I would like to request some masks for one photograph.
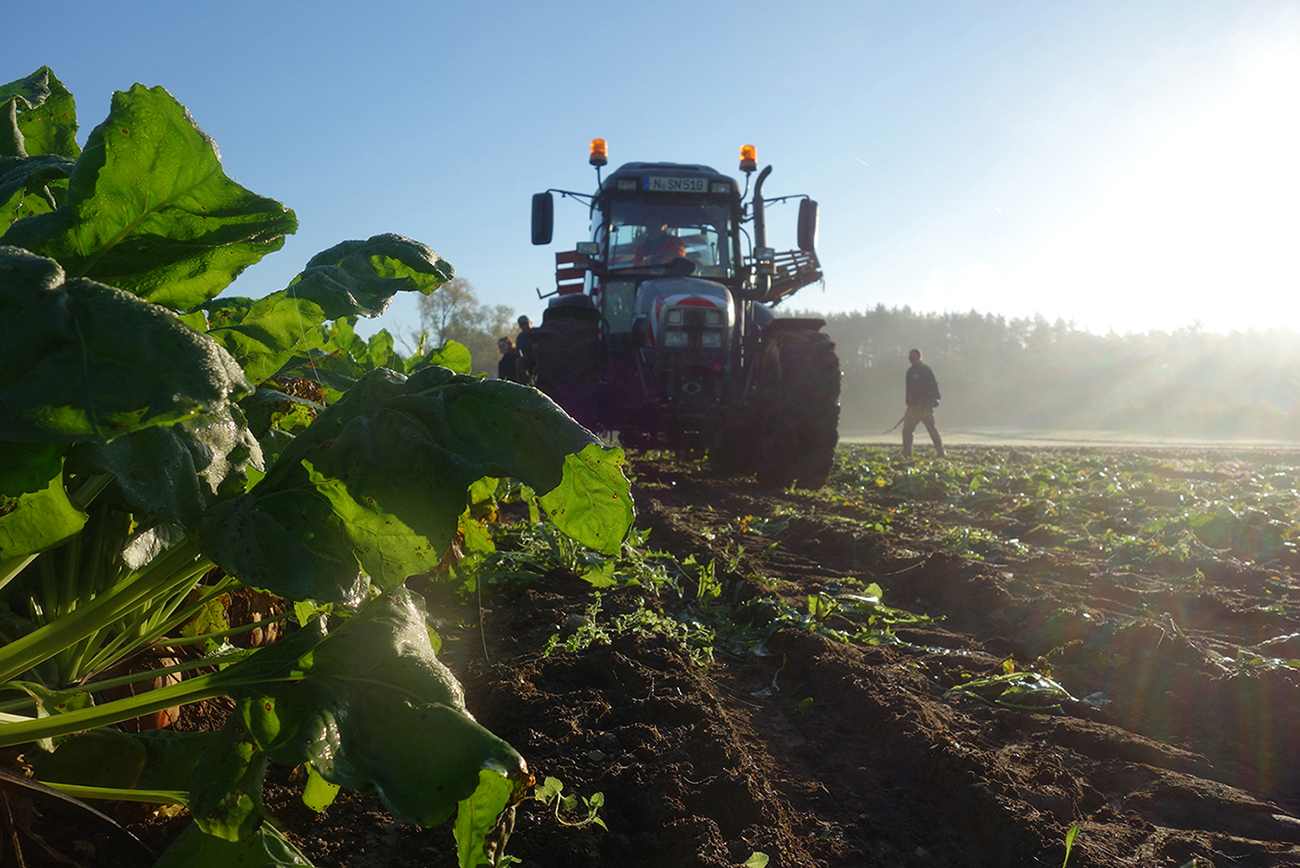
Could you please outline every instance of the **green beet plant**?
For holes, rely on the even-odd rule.
[[[386,335],[364,342],[351,330],[355,317],[381,314],[398,291],[432,292],[452,277],[452,268],[421,243],[391,234],[345,242],[315,256],[287,288],[257,300],[217,295],[297,229],[294,213],[225,176],[215,146],[170,93],[141,85],[114,94],[109,115],[78,148],[75,101],[47,67],[0,89],[0,746],[21,746],[40,779],[83,796],[172,800],[189,804],[194,821],[158,865],[307,864],[262,812],[262,778],[270,760],[308,769],[307,802],[323,808],[339,787],[374,788],[399,819],[433,826],[460,809],[455,827],[462,865],[488,861],[494,825],[531,780],[520,754],[472,720],[457,681],[435,656],[422,602],[403,582],[436,566],[464,527],[469,488],[486,478],[513,476],[532,488],[557,528],[583,544],[613,555],[633,518],[621,452],[609,450],[534,389],[468,376],[465,354],[453,346],[411,361],[397,358]],[[292,601],[303,625],[272,645],[132,674],[130,663],[144,650],[168,645],[211,612],[214,598],[242,583]],[[125,733],[113,726],[151,712],[224,695],[236,706],[220,733]],[[189,668],[202,673],[122,699],[105,690]]]

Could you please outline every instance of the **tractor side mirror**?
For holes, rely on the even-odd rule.
[[[551,192],[535,194],[532,198],[532,245],[548,245],[552,241],[554,217],[554,201]]]
[[[805,198],[800,201],[798,220],[797,242],[799,249],[808,252],[814,252],[816,247],[819,224],[818,205],[816,201]]]

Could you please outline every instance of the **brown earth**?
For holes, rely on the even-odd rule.
[[[911,509],[885,532],[871,528],[873,510],[890,503],[758,490],[754,482],[711,479],[700,465],[659,461],[634,464],[640,527],[651,529],[647,548],[716,562],[723,595],[702,607],[688,584],[680,598],[652,599],[639,587],[602,593],[597,623],[643,608],[738,622],[750,641],[717,639],[712,663],[698,666],[677,640],[625,631],[577,652],[541,653],[549,636],[567,636],[587,618],[592,587],[570,574],[554,574],[530,587],[488,588],[482,603],[481,626],[447,634],[444,656],[466,683],[470,711],[524,754],[534,775],[562,779],[567,794],[605,797],[598,814],[607,827],[563,825],[551,809],[532,799],[521,805],[507,851],[527,866],[737,866],[761,852],[772,866],[1061,866],[1068,831],[1078,823],[1069,866],[1300,866],[1300,673],[1286,666],[1243,668],[1228,662],[1276,637],[1292,636],[1264,656],[1300,659],[1300,563],[1260,565],[1208,556],[1201,563],[1124,572],[1043,546],[990,562],[957,557],[924,542],[923,528],[969,522],[937,502]],[[393,822],[374,796],[346,792],[320,816],[301,806],[298,785],[281,769],[268,789],[268,806],[315,865],[384,868],[456,864],[450,827],[426,830]],[[804,627],[774,625],[778,598],[803,613],[809,593],[861,590],[868,581],[880,584],[885,604],[942,619],[935,624],[896,628],[903,645],[849,645]],[[947,693],[954,686],[1012,670],[1048,672],[1072,695],[1056,708],[1015,708]],[[130,825],[148,845],[161,848],[186,820],[136,819]],[[762,538],[743,531],[745,519],[788,517],[785,529]],[[1025,529],[989,522],[994,533],[1018,537]],[[449,610],[448,619],[479,619]]]

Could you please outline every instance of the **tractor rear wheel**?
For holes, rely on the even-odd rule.
[[[779,331],[768,340],[763,361],[764,378],[775,391],[762,438],[762,458],[756,471],[761,486],[785,488],[792,485],[813,489],[825,485],[831,470],[838,438],[838,427],[841,372],[834,342],[826,335],[812,328],[800,328]]]

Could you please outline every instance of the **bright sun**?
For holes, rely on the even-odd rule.
[[[1047,311],[1094,331],[1172,330],[1198,322],[1213,331],[1300,325],[1300,111],[1300,51],[1265,52],[1240,70],[1239,86],[1231,97],[1169,130],[1159,147],[1143,156],[1112,181],[1087,215],[1052,234],[1028,259],[1008,268],[978,262],[941,294],[968,300],[990,298],[989,307]]]

